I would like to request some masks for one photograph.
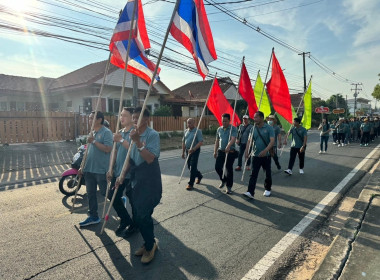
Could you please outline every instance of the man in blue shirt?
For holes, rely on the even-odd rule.
[[[136,129],[131,131],[130,136],[134,144],[132,145],[130,155],[130,164],[127,168],[131,176],[132,198],[132,204],[135,224],[136,223],[145,242],[143,246],[135,252],[135,256],[142,256],[141,262],[147,264],[153,260],[157,247],[157,243],[154,234],[154,228],[152,216],[154,209],[160,202],[162,194],[162,188],[161,173],[158,159],[160,155],[160,141],[159,134],[154,130],[148,126],[150,113],[146,108],[142,113],[142,108],[138,107],[133,112],[132,116]],[[137,124],[140,114],[143,114],[141,124],[137,128]],[[123,178],[118,178],[116,184],[122,181]]]
[[[113,139],[116,144],[116,157],[113,172],[110,174],[107,173],[107,179],[111,181],[111,190],[109,193],[108,198],[112,200],[116,178],[120,176],[128,151],[131,141],[129,135],[133,128],[133,124],[132,119],[133,108],[128,107],[124,107],[120,115],[120,122],[123,127],[119,132],[114,134]],[[113,207],[120,218],[120,223],[118,227],[115,232],[117,235],[121,235],[128,226],[124,236],[126,239],[137,230],[123,202],[122,197],[125,190],[130,202],[132,206],[131,195],[130,177],[128,173],[125,179],[122,184],[118,186],[116,195],[113,203]]]
[[[254,141],[253,147],[252,170],[251,176],[249,182],[248,191],[242,194],[249,198],[253,199],[254,197],[257,179],[260,169],[262,166],[266,174],[264,185],[265,191],[263,195],[269,197],[271,194],[271,187],[272,183],[271,172],[271,156],[270,151],[274,144],[275,133],[272,127],[264,122],[264,115],[261,111],[255,112],[254,118],[255,126],[251,129],[250,136],[248,142],[247,147],[249,147],[252,140]],[[246,148],[245,155],[246,157],[250,156],[249,153],[248,148]]]
[[[249,122],[249,116],[244,114],[243,118],[243,122],[244,123],[239,126],[238,136],[236,142],[239,146],[239,150],[238,163],[237,167],[234,169],[237,171],[241,171],[242,163],[242,159],[245,152],[246,147],[250,130],[251,130],[252,126]],[[247,167],[246,165],[247,170],[249,170],[250,162],[250,157],[247,162]]]
[[[90,126],[92,126],[92,122],[94,122],[94,130],[87,139],[87,149],[88,149],[86,161],[83,170],[79,169],[78,173],[84,175],[88,197],[89,211],[89,217],[78,224],[82,227],[89,225],[100,223],[101,219],[99,217],[97,212],[98,208],[97,197],[97,185],[99,185],[99,190],[104,197],[106,193],[107,183],[106,174],[109,168],[110,154],[112,147],[113,139],[112,132],[103,125],[104,121],[104,116],[102,112],[98,111],[95,118],[95,112],[92,112],[89,117]]]
[[[233,176],[233,168],[234,160],[236,159],[237,153],[235,146],[235,142],[237,135],[237,128],[230,124],[231,115],[227,113],[222,115],[222,126],[217,129],[216,135],[216,139],[214,149],[214,157],[216,160],[215,165],[215,169],[218,174],[221,181],[219,188],[223,188],[226,184],[227,187],[226,194],[232,194]],[[226,169],[225,173],[223,178],[223,169],[226,156],[227,154]]]
[[[182,158],[185,159],[186,155],[190,155],[188,157],[187,165],[190,170],[190,179],[186,188],[188,190],[192,190],[196,178],[198,178],[197,183],[199,185],[203,177],[199,170],[197,168],[199,155],[200,153],[200,148],[203,144],[203,140],[202,131],[195,127],[195,120],[190,117],[187,121],[188,128],[185,132],[182,142]]]
[[[293,126],[289,131],[286,136],[284,141],[284,145],[288,144],[287,143],[288,135],[292,134],[292,141],[290,153],[290,157],[288,165],[288,169],[283,172],[287,173],[288,175],[292,175],[292,169],[294,165],[297,154],[298,154],[299,158],[299,172],[300,174],[304,174],[303,167],[304,169],[304,163],[306,146],[307,142],[307,130],[303,127],[301,125],[301,119],[299,118],[294,118],[293,125]]]

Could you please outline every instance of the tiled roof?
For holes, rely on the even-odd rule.
[[[99,62],[90,64],[83,67],[58,78],[52,84],[50,88],[52,90],[68,87],[75,86],[83,86],[88,85],[96,81],[104,76],[105,68],[106,68],[107,60]],[[111,73],[117,69],[117,67],[111,64],[108,73]]]
[[[54,80],[53,78],[42,77],[38,78],[31,78],[25,77],[0,74],[0,90],[5,91],[25,92],[28,93],[38,93],[47,89]]]
[[[194,97],[190,98],[193,100],[195,99],[200,100],[204,100],[206,99],[211,87],[212,83],[213,80],[205,80],[207,81],[191,82],[180,87],[172,91],[173,94],[178,97],[183,98],[186,100],[190,99],[189,91],[191,92]],[[225,92],[232,86],[234,86],[234,84],[230,78],[226,77],[227,78],[218,78],[218,82],[223,92]]]

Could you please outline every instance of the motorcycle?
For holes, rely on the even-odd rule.
[[[63,194],[67,196],[71,196],[75,194],[77,187],[78,191],[82,185],[85,185],[85,181],[83,176],[82,175],[81,183],[82,184],[78,185],[79,178],[78,171],[80,167],[87,145],[81,145],[78,149],[77,153],[73,156],[73,159],[71,165],[72,168],[68,169],[69,170],[64,171],[59,182],[59,189]]]

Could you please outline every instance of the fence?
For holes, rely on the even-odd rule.
[[[89,133],[90,127],[87,116],[80,115],[76,113],[56,112],[13,112],[0,112],[0,144],[25,143],[53,141],[71,140],[80,135],[85,135]],[[176,131],[184,129],[184,123],[188,117],[158,117],[154,116],[150,118],[153,123],[153,128],[158,131]],[[200,129],[209,128],[211,125],[218,126],[217,120],[212,116],[205,116],[201,122]],[[113,116],[104,116],[110,123],[110,130],[115,132],[117,117]]]

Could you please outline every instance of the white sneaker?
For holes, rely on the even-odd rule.
[[[253,197],[250,192],[246,191],[248,192],[243,193],[243,195],[251,199],[254,199],[254,195]]]
[[[335,145],[338,143],[334,142],[332,143]]]
[[[323,151],[323,153],[326,153],[326,151]]]
[[[299,172],[300,174],[304,174],[304,173],[303,169],[300,169]]]
[[[271,195],[271,191],[265,190],[263,194],[264,196],[269,197]]]
[[[319,153],[320,155],[322,152],[322,150],[320,150]]]
[[[338,144],[338,147],[341,147],[341,144]]]
[[[292,175],[292,170],[288,169],[283,172],[287,173],[288,175]]]

